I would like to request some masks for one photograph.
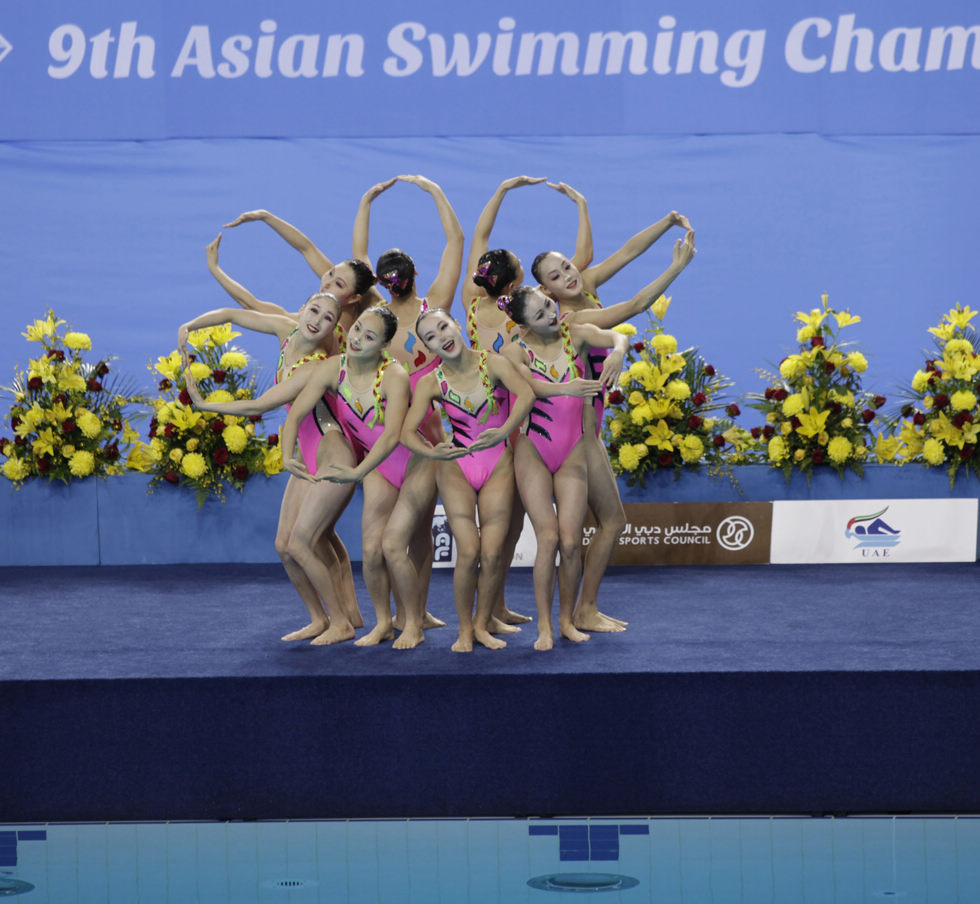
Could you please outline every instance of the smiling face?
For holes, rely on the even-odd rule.
[[[385,337],[385,325],[381,316],[369,311],[361,315],[348,331],[347,346],[349,355],[358,358],[376,357],[388,343]]]
[[[361,295],[355,291],[355,275],[353,269],[348,263],[344,262],[334,266],[321,278],[320,291],[332,293],[344,306],[358,299]]]
[[[461,355],[465,346],[459,324],[442,310],[434,310],[425,314],[417,323],[418,336],[432,354],[450,360]]]
[[[552,335],[558,330],[560,321],[557,303],[541,291],[535,288],[527,294],[522,313],[523,321],[522,325],[527,331],[544,336]]]
[[[559,302],[576,298],[582,294],[582,277],[575,265],[563,255],[557,252],[548,252],[541,261],[538,268],[540,283],[550,296]]]
[[[317,293],[306,302],[300,312],[298,327],[303,336],[315,342],[320,342],[332,333],[339,317],[340,302],[332,294]]]

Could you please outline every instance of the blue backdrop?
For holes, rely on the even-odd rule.
[[[263,206],[301,227],[335,260],[350,254],[350,229],[358,198],[369,185],[400,172],[423,172],[443,185],[467,232],[501,179],[524,172],[572,183],[591,200],[597,260],[674,207],[689,216],[698,231],[699,257],[675,284],[668,326],[683,345],[695,344],[746,393],[764,386],[754,371],[779,359],[794,345],[793,312],[819,303],[820,292],[864,318],[850,333],[871,361],[864,385],[888,395],[914,372],[936,316],[957,301],[977,305],[980,264],[974,245],[980,147],[980,11],[968,2],[767,2],[747,12],[716,0],[690,8],[641,2],[554,2],[469,7],[446,2],[328,5],[299,0],[283,7],[248,0],[235,4],[104,0],[83,6],[50,0],[6,9],[0,16],[0,292],[0,382],[34,350],[19,333],[48,307],[93,337],[96,354],[117,354],[122,368],[151,383],[145,364],[174,347],[178,323],[227,300],[205,267],[204,247],[238,212]],[[261,223],[226,232],[221,250],[222,267],[261,296],[295,308],[318,284],[301,259]],[[416,257],[423,287],[435,273],[443,238],[430,198],[411,185],[398,185],[374,203],[371,255],[398,244]],[[528,263],[539,250],[574,246],[575,207],[540,185],[513,192],[504,203],[492,244],[513,248]],[[667,266],[671,236],[603,287],[604,302],[625,299]],[[275,362],[274,342],[247,336],[244,344],[269,366]]]

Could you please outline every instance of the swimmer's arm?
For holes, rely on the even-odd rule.
[[[365,192],[360,201],[353,226],[352,257],[372,266],[368,255],[369,243],[369,225],[371,204],[378,196],[389,188],[397,181],[395,177],[376,184]]]
[[[614,349],[605,359],[602,370],[599,376],[599,382],[603,388],[607,389],[611,388],[622,369],[624,360],[629,347],[629,341],[627,335],[611,330],[598,328],[591,324],[583,324],[572,327],[572,337],[574,342],[580,346],[582,354],[587,354],[588,347],[609,348]]]
[[[484,430],[470,446],[470,451],[474,452],[490,447],[506,440],[519,426],[529,414],[535,399],[534,390],[510,361],[501,355],[494,354],[488,356],[487,369],[491,382],[503,386],[511,395],[511,408],[508,418],[498,427]]]
[[[426,294],[430,308],[450,309],[460,277],[464,245],[464,234],[456,214],[441,187],[433,181],[421,175],[398,176],[401,181],[411,182],[430,194],[434,199],[446,239],[446,243],[437,276]]]
[[[233,308],[222,308],[207,312],[181,325],[178,331],[178,348],[186,362],[188,354],[187,347],[188,338],[191,331],[230,322],[247,329],[277,335],[282,341],[296,325],[296,320],[288,315],[282,314],[270,314]]]
[[[555,184],[549,182],[548,185],[571,199],[577,205],[578,213],[578,224],[575,253],[571,261],[576,268],[583,272],[593,260],[593,240],[590,216],[586,199],[580,192],[563,182]]]
[[[209,272],[235,301],[245,309],[270,314],[286,314],[285,309],[276,304],[260,300],[241,284],[230,277],[221,269],[218,263],[218,251],[222,236],[220,232],[217,237],[206,247],[206,254]]]
[[[600,286],[646,250],[669,229],[676,224],[686,230],[692,231],[688,219],[675,211],[671,211],[668,215],[635,235],[611,256],[585,271],[583,277],[595,287]]]
[[[310,363],[298,369],[292,377],[278,385],[286,386],[297,380],[302,380],[303,384],[291,407],[281,432],[281,447],[284,466],[294,459],[298,436],[299,424],[315,407],[326,391],[336,389],[339,373],[339,357],[333,357],[310,366]],[[286,468],[298,476],[310,476],[299,473],[291,468]]]
[[[300,375],[303,369],[300,368],[292,379],[273,386],[255,399],[244,399],[227,402],[209,402],[204,400],[190,370],[184,370],[185,384],[193,406],[199,410],[231,415],[242,416],[261,414],[289,403],[298,395],[306,379]]]
[[[334,266],[331,260],[303,233],[293,225],[266,210],[247,211],[229,223],[225,224],[225,228],[232,228],[247,222],[262,221],[271,228],[292,247],[301,253],[313,272],[320,278]]]

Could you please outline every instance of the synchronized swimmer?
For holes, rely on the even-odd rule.
[[[483,209],[474,230],[462,294],[462,324],[450,314],[462,270],[464,237],[458,219],[440,186],[421,175],[405,175],[382,181],[364,193],[354,221],[352,258],[335,265],[300,230],[265,210],[247,211],[225,227],[263,221],[302,255],[321,282],[296,313],[257,298],[218,267],[219,236],[206,248],[209,271],[241,307],[215,309],[182,325],[177,340],[187,365],[189,332],[226,321],[278,337],[280,351],[274,386],[255,400],[206,403],[185,366],[185,384],[195,407],[244,416],[286,406],[289,413],[280,437],[285,469],[289,471],[275,549],[309,614],[309,624],[281,638],[326,645],[353,639],[363,623],[356,601],[349,556],[334,528],[357,483],[363,484],[362,571],[377,623],[354,643],[364,647],[392,640],[396,649],[411,649],[424,642],[426,629],[445,625],[425,610],[433,556],[430,526],[437,498],[442,500],[458,548],[453,583],[459,631],[452,651],[506,647],[502,637],[530,618],[508,609],[503,595],[506,574],[527,513],[538,545],[533,571],[539,651],[554,648],[553,597],[558,582],[560,636],[574,642],[588,641],[590,632],[623,632],[627,623],[597,610],[598,588],[626,519],[607,455],[599,438],[604,393],[618,378],[627,348],[626,335],[611,329],[650,307],[694,257],[694,232],[686,218],[673,211],[627,241],[617,252],[594,266],[588,206],[583,195],[564,183],[546,183],[577,205],[578,234],[572,258],[552,250],[536,255],[531,271],[538,285],[524,285],[524,265],[510,249],[489,249],[490,233],[507,192],[546,180],[524,176],[503,181]],[[414,260],[397,247],[380,254],[373,271],[368,257],[370,205],[399,181],[415,185],[433,197],[447,239],[438,272],[425,297],[417,294]],[[674,243],[670,267],[628,301],[603,308],[595,290],[676,225],[686,233]],[[589,509],[598,527],[583,563],[580,534]],[[447,439],[442,416],[452,428]]]

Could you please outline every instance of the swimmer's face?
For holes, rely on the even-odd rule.
[[[384,338],[384,323],[379,315],[372,313],[365,313],[360,316],[350,329],[347,342],[348,352],[351,356],[363,358],[377,356],[388,344]]]
[[[524,310],[525,323],[523,325],[525,329],[540,335],[553,334],[559,327],[559,315],[557,303],[537,288],[528,297]]]
[[[570,260],[558,252],[550,252],[543,259],[539,268],[542,286],[551,297],[560,303],[564,300],[570,300],[580,297],[582,293],[582,278],[580,272]]]
[[[352,267],[345,262],[332,267],[321,279],[320,292],[329,292],[338,298],[342,305],[348,304],[360,297],[355,291],[355,275]]]
[[[457,322],[442,310],[436,310],[428,313],[418,324],[418,335],[431,354],[439,356],[445,359],[451,359],[459,357],[462,353],[464,346],[461,328]]]
[[[339,302],[334,298],[328,295],[315,295],[307,301],[301,309],[298,326],[302,334],[313,341],[321,341],[332,333],[339,317]]]

